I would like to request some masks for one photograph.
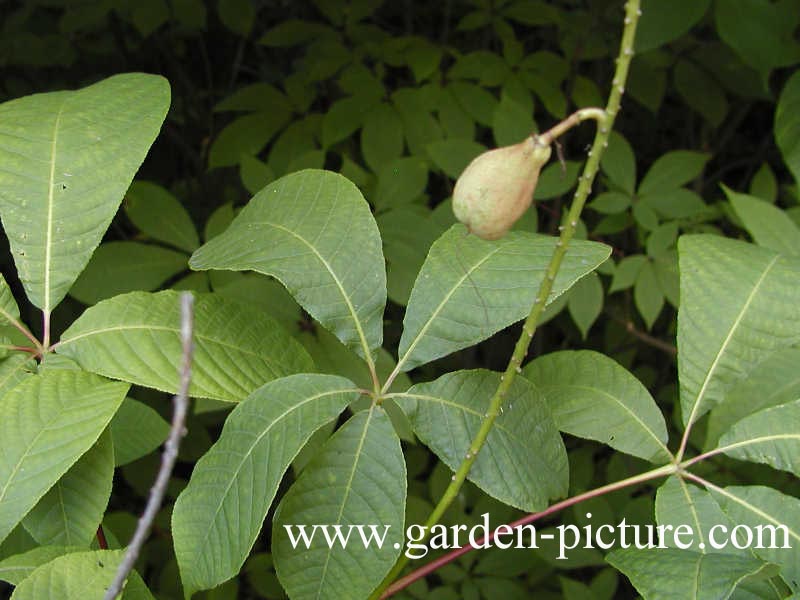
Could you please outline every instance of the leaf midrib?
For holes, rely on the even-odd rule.
[[[696,420],[696,415],[720,361],[732,339],[765,279],[780,257],[777,253],[765,268],[747,298],[728,333],[723,343],[711,364],[701,387],[695,399],[693,406],[686,424],[689,426]]]
[[[55,178],[55,170],[57,154],[57,147],[61,117],[63,112],[65,103],[62,102],[59,107],[54,125],[51,147],[50,174],[49,172],[47,208],[45,250],[44,273],[44,287],[43,312],[47,318],[51,312],[50,299],[50,274],[52,258],[52,239],[53,221]]]

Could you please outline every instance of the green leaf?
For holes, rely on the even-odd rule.
[[[612,131],[609,137],[608,146],[601,159],[601,168],[611,181],[630,196],[634,194],[636,179],[636,164],[632,148],[625,138],[619,133]]]
[[[10,390],[29,376],[33,374],[36,369],[36,361],[28,354],[15,353],[7,358],[0,361],[0,399]]]
[[[515,378],[500,414],[468,475],[468,479],[494,498],[522,510],[532,512],[544,509],[551,499],[566,495],[568,486],[568,466],[565,448],[542,394],[525,378]],[[454,472],[470,451],[471,444],[489,407],[489,402],[500,382],[500,374],[483,370],[451,372],[432,382],[414,385],[407,392],[390,395],[408,416],[416,435]]]
[[[403,153],[404,146],[403,127],[402,121],[397,111],[390,104],[382,103],[371,110],[366,116],[361,134],[361,149],[366,163],[374,172],[379,173],[384,166],[399,158]]]
[[[121,380],[171,393],[178,391],[181,354],[179,292],[168,290],[153,294],[134,292],[104,301],[88,309],[64,333],[57,347],[59,353],[74,359],[86,370]],[[194,352],[192,368],[192,380],[189,390],[190,396],[238,402],[265,382],[299,372],[313,370],[311,358],[295,340],[262,311],[214,294],[197,294],[194,308]]]
[[[209,169],[240,164],[243,155],[253,156],[259,153],[275,135],[289,121],[290,115],[289,111],[273,110],[253,113],[238,117],[223,128],[212,143],[209,152]]]
[[[755,196],[773,204],[776,200],[778,195],[778,184],[774,173],[768,162],[764,162],[751,180],[749,191],[750,195]]]
[[[567,161],[565,165],[554,163],[547,166],[542,170],[539,176],[534,193],[534,200],[545,200],[561,196],[571,190],[576,184],[582,165],[582,163],[574,161]]]
[[[622,290],[628,289],[634,285],[644,264],[648,262],[647,257],[643,255],[630,255],[622,259],[616,266],[611,284],[608,291],[609,294]]]
[[[657,216],[666,219],[685,219],[697,217],[708,210],[707,206],[696,192],[683,188],[666,188],[659,190],[654,190],[640,196],[640,202],[634,205],[634,211],[643,208],[653,211],[652,222],[648,222],[648,229],[654,229],[658,226]]]
[[[111,494],[114,465],[114,450],[109,433],[104,432],[92,448],[80,457],[25,517],[22,522],[25,528],[40,545],[78,546],[88,548],[95,535],[100,524]]]
[[[145,404],[131,398],[126,398],[110,423],[110,431],[113,443],[113,456],[115,466],[121,466],[129,463],[148,454],[160,446],[167,438],[169,431],[169,424],[154,410]]]
[[[37,600],[58,598],[62,600],[102,600],[107,589],[115,577],[116,571],[124,556],[124,550],[100,550],[96,551],[67,553],[37,568],[19,584],[13,595],[14,600]]]
[[[751,371],[747,377],[736,384],[726,393],[724,402],[712,410],[709,416],[706,437],[706,447],[710,449],[716,446],[720,436],[739,420],[760,410],[792,401],[800,397],[800,370],[796,369],[800,361],[800,350],[791,348],[779,350],[771,354]]]
[[[0,326],[11,324],[19,324],[20,314],[18,306],[13,296],[12,292],[3,275],[0,272]]]
[[[249,193],[254,195],[264,187],[275,179],[274,172],[263,162],[255,157],[247,155],[242,155],[240,162],[240,178],[245,188]],[[191,251],[197,250],[194,247]]]
[[[498,103],[497,99],[489,92],[475,84],[461,81],[457,81],[450,84],[449,88],[453,93],[457,101],[466,112],[476,121],[481,124],[491,127],[493,123],[495,108]]]
[[[585,340],[590,328],[602,311],[603,301],[603,289],[597,274],[592,272],[578,280],[570,292],[567,303],[568,310],[574,322]]]
[[[677,188],[695,179],[702,171],[710,156],[703,153],[679,150],[666,153],[656,160],[645,175],[638,188],[639,195],[662,192],[667,189]]]
[[[25,380],[0,399],[0,414],[4,414],[0,426],[0,437],[3,441],[4,451],[0,458],[0,541],[2,541],[40,499],[97,440],[124,398],[129,385],[105,380],[81,371],[51,370]]]
[[[725,93],[721,85],[706,71],[688,60],[680,60],[677,64],[674,71],[674,78],[675,88],[689,106],[700,114],[715,128],[719,127],[727,115],[729,106]]]
[[[188,256],[183,253],[152,245],[129,241],[111,241],[99,246],[86,267],[70,290],[70,295],[85,304],[91,305],[116,295],[134,291],[150,291],[156,289],[167,280],[184,271],[187,266]]]
[[[323,117],[322,126],[322,145],[325,149],[349,137],[361,127],[369,110],[376,104],[376,98],[371,95],[359,95],[349,97],[339,100],[333,104]]]
[[[312,316],[364,358],[382,344],[382,320],[386,299],[386,277],[379,232],[368,205],[358,189],[344,177],[327,171],[307,170],[280,178],[255,196],[223,234],[206,243],[189,259],[192,269],[254,270],[280,280],[295,298]]]
[[[470,139],[458,139],[450,138],[433,142],[427,145],[427,152],[435,165],[451,178],[456,179],[474,158],[486,151],[486,147],[481,144]]]
[[[499,146],[506,146],[521,142],[535,131],[536,125],[530,112],[526,110],[524,106],[507,96],[503,96],[494,109],[492,127],[495,143]]]
[[[788,256],[800,256],[800,229],[788,215],[782,210],[770,203],[755,197],[735,192],[723,185],[723,189],[737,215],[750,235],[757,244]]]
[[[692,423],[723,400],[725,392],[732,384],[745,377],[769,353],[780,348],[796,345],[800,339],[800,320],[796,319],[796,308],[800,303],[800,288],[796,285],[800,274],[800,264],[762,248],[741,242],[710,235],[681,236],[678,243],[680,275],[681,305],[678,317],[678,367],[683,424]]]
[[[785,85],[779,99],[775,113],[774,132],[776,142],[781,151],[785,162],[798,184],[800,184],[800,72],[795,72]]]
[[[715,4],[715,22],[719,37],[740,56],[744,62],[758,70],[764,76],[774,68],[790,65],[800,60],[800,46],[794,37],[795,18],[787,18],[782,13],[779,4],[764,0],[718,0]],[[796,10],[792,3],[785,3],[784,7],[791,11]]]
[[[251,0],[218,0],[217,5],[217,11],[221,22],[231,31],[237,35],[247,37],[252,29],[256,14],[256,10]]]
[[[169,86],[163,77],[143,74],[125,74],[112,77],[80,90],[37,94],[0,104],[0,162],[4,165],[0,177],[0,213],[20,278],[31,302],[48,314],[63,298],[99,243],[118,207],[124,194],[157,134],[169,105]]]
[[[0,561],[0,581],[4,581],[12,585],[16,586],[29,575],[38,567],[68,553],[85,551],[84,548],[77,547],[41,546],[20,554],[14,555]]]
[[[560,351],[539,357],[524,367],[523,374],[541,391],[549,406],[556,424],[560,430],[570,434],[599,441],[621,451],[653,462],[668,461],[671,455],[666,446],[667,431],[663,416],[651,395],[638,379],[612,359],[595,351]]]
[[[626,575],[639,593],[649,600],[725,600],[730,597],[739,582],[764,570],[767,564],[753,557],[725,554],[701,554],[687,550],[654,548],[648,549],[627,548],[614,551],[607,556],[606,560]]]
[[[420,197],[426,189],[428,180],[428,168],[426,162],[420,158],[410,157],[397,159],[386,165],[379,171],[376,190],[373,199],[376,209],[383,209],[405,205]]]
[[[715,553],[747,555],[750,551],[738,549],[728,542],[723,548],[715,547],[729,541],[724,533],[731,530],[735,524],[731,522],[712,495],[707,491],[690,484],[681,477],[671,476],[659,488],[656,495],[655,506],[656,523],[660,526],[670,527],[661,538],[661,542],[668,547],[677,548],[675,535],[671,534],[678,526],[691,527],[692,536],[679,536],[682,547],[700,554]]]
[[[274,519],[272,545],[278,578],[292,598],[365,598],[378,585],[397,559],[403,543],[403,528],[406,497],[406,467],[399,440],[382,408],[374,405],[368,410],[360,411],[335,433],[306,467],[278,506]],[[321,525],[338,528],[342,535],[350,535],[350,543],[344,548],[337,543],[330,548],[318,531],[315,541],[308,547],[302,544],[294,549],[285,528],[303,525],[308,529]],[[375,525],[374,534],[386,536],[381,549],[357,542],[351,527],[362,525],[367,527],[363,535],[370,535],[369,525]]]
[[[187,597],[195,591],[212,588],[238,573],[254,543],[286,469],[314,431],[337,417],[359,394],[350,380],[328,375],[301,374],[273,381],[256,390],[236,407],[227,418],[219,439],[197,463],[188,485],[178,498],[173,511],[172,528],[182,583]]]
[[[335,30],[328,26],[320,23],[305,21],[297,19],[287,19],[270,29],[259,39],[259,43],[271,47],[289,47],[297,45],[326,36],[331,36],[336,34]]]
[[[177,198],[164,188],[154,183],[147,181],[135,181],[125,195],[124,208],[128,217],[137,228],[151,238],[188,252],[193,252],[199,245],[199,240],[197,232],[190,215]]]
[[[556,244],[557,239],[526,232],[511,232],[499,240],[489,242],[474,236],[466,236],[463,225],[455,225],[443,234],[433,245],[414,285],[404,319],[404,328],[399,347],[398,369],[404,371],[477,343],[528,315]],[[594,269],[610,255],[610,247],[593,242],[573,240],[555,280],[548,300],[549,304],[568,289],[580,278]]]
[[[721,436],[717,449],[735,458],[767,464],[776,469],[784,470],[800,476],[800,399],[795,401],[761,410],[746,417],[734,424],[728,432]]]
[[[235,92],[214,106],[214,112],[234,111],[239,112],[277,111],[288,113],[292,111],[292,106],[286,96],[272,85],[262,82],[239,87]]]
[[[416,278],[427,256],[430,247],[441,234],[443,228],[433,219],[429,210],[425,207],[407,206],[385,212],[377,217],[377,221],[383,240],[387,266],[387,283],[388,295],[391,300],[403,306],[407,304]]]
[[[662,310],[664,305],[664,295],[660,288],[652,263],[648,260],[643,263],[637,277],[634,289],[634,301],[638,311],[646,323],[647,329],[651,329]]]
[[[710,4],[710,0],[642,0],[642,14],[637,29],[635,41],[636,54],[657,48],[682,36],[704,16]]]
[[[714,493],[722,508],[733,521],[747,526],[756,532],[763,532],[763,542],[760,547],[754,543],[751,547],[753,552],[761,559],[779,565],[781,569],[780,575],[796,595],[800,590],[800,500],[765,486],[730,486],[723,489],[713,488]],[[775,535],[775,543],[771,544],[771,535]],[[785,527],[785,533],[780,532]],[[786,547],[787,543],[791,548]]]

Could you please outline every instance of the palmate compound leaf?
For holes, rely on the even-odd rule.
[[[755,557],[720,553],[706,554],[673,548],[655,548],[641,549],[630,547],[617,550],[609,554],[606,559],[610,564],[625,574],[639,593],[648,600],[727,600],[740,582],[747,578],[763,572],[766,577],[774,568]]]
[[[612,359],[594,351],[562,351],[541,356],[524,367],[523,373],[540,391],[549,406],[556,424],[561,431],[602,442],[620,451],[651,461],[668,461],[671,455],[666,446],[667,431],[663,416],[648,390],[628,371]]]
[[[748,528],[753,536],[753,541],[749,544],[746,538],[741,538],[742,544],[750,547],[755,555],[780,567],[780,575],[795,594],[800,593],[800,500],[765,486],[730,486],[725,488],[713,488],[712,493],[730,519],[735,523],[746,526],[738,533],[745,536]]]
[[[272,276],[281,281],[304,309],[348,346],[365,358],[382,344],[382,316],[386,301],[386,275],[379,231],[367,203],[356,186],[344,177],[332,172],[308,169],[285,176],[269,185],[253,197],[226,231],[197,250],[189,261],[193,269],[252,270]]]
[[[0,437],[4,449],[0,456],[0,542],[4,539],[37,502],[97,440],[124,398],[129,386],[123,383],[107,381],[90,373],[58,369],[43,372],[20,383],[0,399]]]
[[[177,392],[181,359],[179,292],[168,290],[156,293],[132,292],[103,301],[85,311],[64,333],[56,351],[77,361],[83,369],[113,378],[171,393]],[[313,362],[301,345],[261,310],[214,294],[196,294],[194,313],[192,380],[189,390],[190,396],[237,402],[266,382],[295,373],[313,370]]]
[[[683,424],[689,425],[723,400],[728,388],[744,377],[771,352],[800,343],[800,321],[797,317],[797,308],[800,303],[800,261],[783,257],[773,251],[742,242],[711,235],[685,235],[678,242],[679,257],[681,304],[678,317],[678,367]]]
[[[412,290],[404,320],[404,328],[399,347],[398,370],[405,371],[479,342],[526,316],[529,312],[557,242],[556,238],[525,232],[511,232],[501,239],[491,242],[467,234],[463,225],[455,225],[442,235],[432,246]],[[595,242],[573,240],[564,258],[548,299],[548,304],[609,257],[611,247]]]
[[[545,401],[538,389],[525,378],[515,378],[501,411],[467,478],[494,498],[525,511],[534,512],[544,509],[551,499],[564,496],[568,487],[568,465],[565,447]],[[487,411],[490,399],[500,383],[500,373],[482,370],[451,372],[432,382],[414,385],[405,393],[389,394],[407,415],[417,436],[452,470],[456,470],[463,461]]]
[[[344,378],[319,374],[298,374],[273,381],[256,390],[236,407],[227,418],[219,440],[197,463],[188,485],[178,498],[173,511],[172,524],[175,550],[186,597],[197,591],[212,588],[236,575],[252,548],[284,473],[310,436],[320,427],[334,419],[359,395],[356,386]]]
[[[790,472],[800,478],[800,400],[787,403],[759,411],[744,418],[733,425],[730,430],[720,438],[718,449],[735,458],[767,464],[774,468]]]
[[[169,84],[163,77],[139,73],[115,75],[78,91],[64,91],[32,95],[3,103],[0,109],[0,214],[20,278],[30,301],[47,314],[61,301],[99,243],[162,124],[170,102]]]
[[[373,405],[369,409],[358,412],[330,438],[306,467],[279,504],[274,520],[272,542],[276,571],[289,596],[295,600],[316,599],[367,598],[372,590],[377,587],[399,556],[404,539],[403,530],[406,496],[406,467],[399,439],[383,409]],[[338,544],[329,547],[322,532],[317,530],[309,549],[301,541],[295,549],[285,527],[304,525],[308,534],[317,525],[340,526],[341,535],[351,535],[345,548]],[[379,548],[374,536],[370,545],[364,543],[360,533],[349,526],[365,525],[364,536],[371,536],[370,524],[376,526],[374,534],[385,537]],[[293,536],[300,536],[295,526]]]
[[[114,451],[110,433],[107,429],[89,450],[81,456],[78,460],[39,501],[22,521],[24,527],[40,545],[49,545],[80,546],[87,549],[95,535],[107,506],[111,492],[114,467]]]

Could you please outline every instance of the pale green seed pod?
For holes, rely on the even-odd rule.
[[[453,210],[457,219],[466,225],[469,231],[484,239],[495,240],[504,236],[530,206],[540,171],[550,158],[551,146],[542,144],[533,136],[517,144],[488,151],[475,158],[462,173],[456,183],[453,195]]]

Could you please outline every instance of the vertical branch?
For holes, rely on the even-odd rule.
[[[182,360],[178,393],[173,398],[174,409],[170,433],[166,442],[159,471],[150,492],[147,504],[122,561],[111,584],[104,595],[104,600],[114,600],[121,592],[126,579],[133,568],[163,500],[169,480],[177,458],[180,441],[185,433],[185,422],[189,404],[188,393],[191,376],[191,368],[193,349],[192,337],[193,331],[193,305],[194,299],[191,293],[185,291],[181,296],[181,324]]]
[[[598,129],[575,194],[573,203],[563,223],[559,228],[561,233],[532,307],[497,390],[491,400],[478,432],[472,442],[465,458],[453,476],[451,482],[423,527],[426,532],[438,522],[457,496],[490,432],[517,373],[521,372],[521,364],[525,357],[568,246],[574,235],[577,223],[599,168],[601,155],[608,144],[609,135],[619,109],[632,57],[636,28],[640,14],[640,0],[627,0],[625,7],[624,28],[611,89],[604,114],[585,113],[585,118],[598,118]],[[379,587],[373,594],[372,598],[380,597],[381,592],[393,581],[406,565],[409,559],[403,554]],[[555,134],[559,130],[557,126],[551,131]]]

